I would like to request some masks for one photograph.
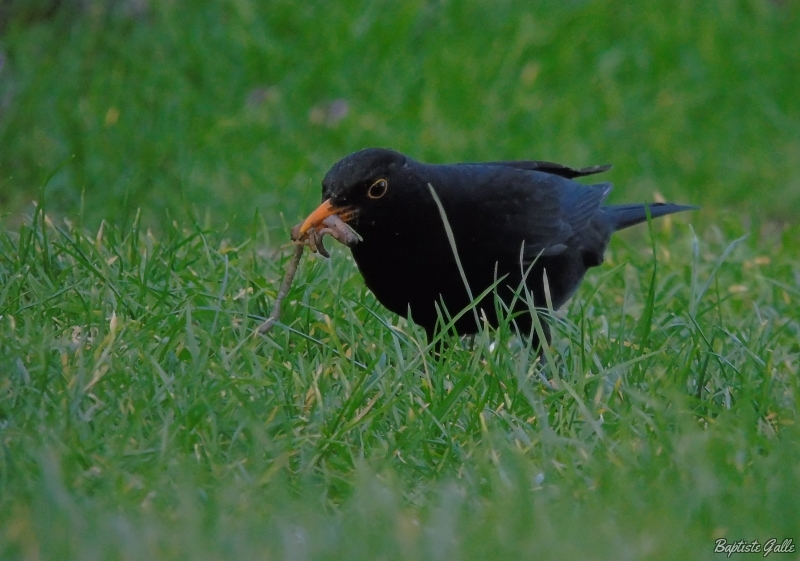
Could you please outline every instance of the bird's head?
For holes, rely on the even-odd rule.
[[[354,224],[377,223],[382,215],[387,215],[391,212],[395,198],[401,185],[407,189],[408,184],[407,177],[409,173],[406,156],[390,149],[368,148],[352,154],[337,162],[328,172],[322,181],[323,193],[323,203],[307,217],[300,228],[300,236],[312,228],[318,228],[323,220],[334,214],[344,221]]]

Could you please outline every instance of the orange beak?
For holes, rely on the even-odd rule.
[[[330,216],[337,215],[345,222],[352,216],[347,212],[349,209],[342,207],[335,207],[329,198],[324,202],[308,216],[302,224],[299,231],[300,236],[304,235],[310,228],[318,228],[323,221]]]

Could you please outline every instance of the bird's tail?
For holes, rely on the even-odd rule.
[[[626,204],[622,205],[611,205],[603,207],[603,212],[610,218],[615,230],[621,230],[646,221],[647,217],[645,204]],[[690,210],[696,210],[700,207],[689,205],[681,205],[669,203],[648,203],[651,217],[656,218],[670,214]]]

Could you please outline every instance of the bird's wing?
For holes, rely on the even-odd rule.
[[[562,217],[570,226],[572,232],[578,232],[584,229],[590,220],[599,210],[603,201],[612,190],[612,183],[604,183],[585,186],[572,182],[568,182],[560,191]]]
[[[544,161],[498,161],[496,162],[489,162],[478,165],[500,166],[517,169],[533,171],[538,171],[551,174],[570,179],[580,177],[601,173],[611,169],[612,165],[600,165],[576,169],[561,164]]]
[[[609,183],[585,186],[569,181],[557,180],[556,201],[544,207],[537,205],[526,206],[525,219],[526,226],[524,256],[526,260],[532,260],[541,255],[545,256],[556,255],[566,250],[572,237],[586,228],[593,216],[597,213],[612,187]]]
[[[507,259],[519,259],[521,247],[526,261],[540,255],[555,255],[564,251],[570,238],[585,228],[611,189],[610,184],[586,186],[553,174],[498,165],[427,166],[426,175],[436,188],[452,221],[456,237],[475,250],[476,255],[492,256],[496,260],[503,252]]]

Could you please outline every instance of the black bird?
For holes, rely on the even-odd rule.
[[[536,307],[547,307],[546,289],[554,310],[563,305],[577,289],[588,269],[600,265],[612,232],[646,221],[644,204],[601,205],[613,187],[608,183],[584,185],[571,180],[609,170],[610,165],[576,169],[544,161],[518,161],[435,165],[421,163],[393,150],[372,148],[356,152],[335,163],[322,181],[322,204],[301,224],[300,235],[320,226],[324,219],[336,214],[362,237],[350,250],[368,287],[386,308],[404,317],[410,312],[413,321],[425,328],[429,341],[434,338],[439,318],[456,315],[496,282],[495,291],[507,314],[511,312],[517,332],[538,344],[529,304],[530,296]],[[477,303],[475,311],[462,315],[453,327],[458,334],[476,334],[482,321],[498,326],[498,311],[494,294],[490,293]],[[648,205],[653,218],[697,207],[655,203]],[[546,322],[541,323],[549,345],[550,335]],[[443,214],[452,233],[453,249]]]

